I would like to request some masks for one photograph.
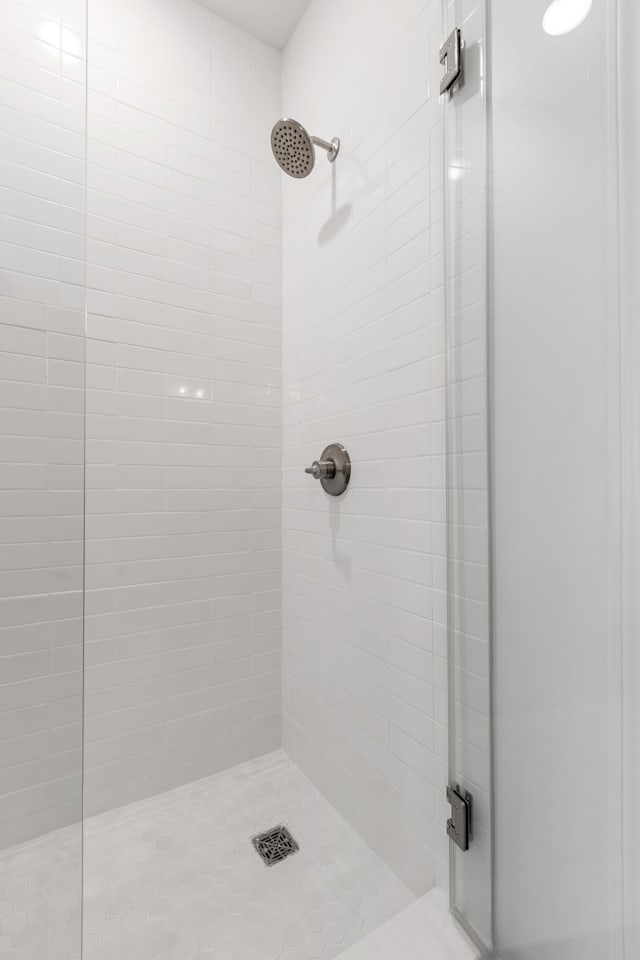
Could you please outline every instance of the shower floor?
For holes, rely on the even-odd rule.
[[[282,753],[276,753],[182,788],[90,819],[85,826],[84,897],[84,960],[332,960],[413,901],[413,895],[353,831],[305,777]],[[16,888],[7,941],[0,933],[1,955],[22,960],[74,958],[73,925],[77,923],[77,886],[68,885],[68,904],[59,885],[44,896],[37,884],[26,883]],[[63,831],[0,856],[0,894],[3,898],[15,870],[39,859],[39,877],[47,875],[39,846],[48,844],[47,863],[52,859],[51,843],[57,843],[71,880],[77,860],[63,844],[78,848],[76,832]],[[289,827],[301,850],[274,866],[266,867],[253,847],[251,837],[283,822]],[[56,897],[44,917],[38,913],[49,900],[50,893]],[[60,928],[51,940],[51,925],[56,919]],[[29,944],[30,931],[38,943]]]

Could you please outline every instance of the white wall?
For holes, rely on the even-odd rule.
[[[47,3],[42,0],[4,0],[0,6],[0,849],[81,819],[83,439],[85,222],[85,18],[83,2]],[[47,866],[55,878],[56,864]]]
[[[441,140],[438,89],[439,3],[342,0],[313,0],[284,55],[283,114],[299,119],[314,135],[342,138],[341,154],[331,167],[321,153],[309,180],[284,180],[284,748],[368,841],[417,892],[428,889],[445,871],[444,819],[446,686],[444,618],[443,373],[441,225]],[[345,443],[353,460],[352,483],[343,499],[329,499],[304,470],[330,440]]]
[[[86,748],[85,788],[89,813],[170,788],[276,748],[280,743],[281,181],[270,154],[269,131],[280,110],[280,55],[190,0],[91,0],[89,6],[87,487]]]
[[[614,149],[607,93],[613,74],[608,71],[607,3],[595,3],[585,23],[562,38],[546,36],[541,25],[546,2],[523,5],[493,0],[494,309],[494,499],[495,581],[496,949],[510,960],[597,960],[620,957],[621,889],[620,555],[619,326],[615,264],[616,207]]]

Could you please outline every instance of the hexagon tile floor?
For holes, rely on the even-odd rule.
[[[93,818],[85,824],[84,897],[84,960],[332,960],[414,900],[412,894],[354,832],[283,753],[277,753],[176,790]],[[78,867],[78,831],[75,827],[0,855],[0,903],[8,892],[12,906],[0,914],[0,944],[3,957],[20,960],[74,960],[78,894],[73,869]],[[301,850],[274,866],[266,867],[253,847],[251,837],[280,823],[288,825]],[[54,862],[58,862],[58,875],[43,899],[42,890]]]
[[[35,840],[0,852],[0,957],[9,960],[80,960],[81,908],[81,865],[82,835],[81,824],[50,833]]]

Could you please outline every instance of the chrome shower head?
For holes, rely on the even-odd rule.
[[[330,142],[309,135],[303,126],[295,120],[284,118],[274,125],[271,134],[271,146],[275,159],[284,172],[290,176],[299,179],[307,177],[313,170],[315,163],[315,151],[314,146],[319,146],[327,151],[329,161],[333,162],[337,157],[340,147],[340,140],[336,137]]]

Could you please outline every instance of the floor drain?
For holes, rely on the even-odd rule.
[[[267,866],[275,865],[299,850],[298,844],[286,826],[279,825],[252,838],[253,845]]]

